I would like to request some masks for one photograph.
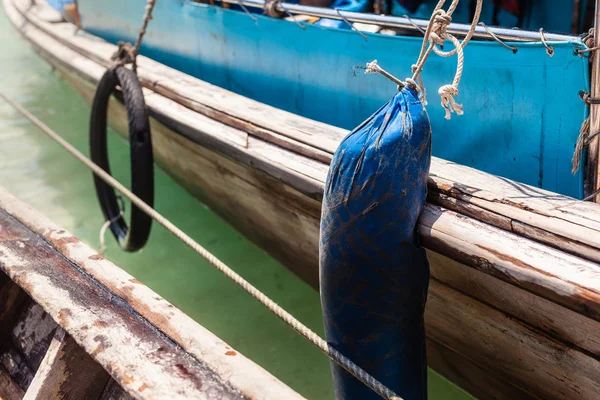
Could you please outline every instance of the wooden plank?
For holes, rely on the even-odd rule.
[[[113,379],[109,379],[109,380],[99,400],[133,400],[133,397],[123,390]]]
[[[29,302],[29,306],[12,330],[12,342],[19,353],[32,371],[37,370],[43,359],[56,329],[57,325],[41,306],[33,302]]]
[[[18,217],[23,226],[17,233],[25,236],[19,243],[2,241],[2,234],[11,234],[19,227],[13,217],[0,218],[0,261],[4,262],[2,268],[22,287],[31,294],[65,330],[131,394],[138,398],[203,398],[210,395],[216,398],[301,399],[298,394],[195,322],[131,276],[118,268],[43,216],[0,189],[0,209]],[[29,256],[26,264],[21,261],[25,256],[17,253],[26,252]],[[29,229],[36,233],[33,238],[26,236]]]
[[[6,341],[19,316],[20,316],[27,301],[28,297],[21,288],[9,279],[7,275],[0,273],[0,343]]]
[[[454,290],[433,279],[430,283],[430,294],[427,305],[427,336],[450,349],[460,349],[461,354],[483,369],[494,373],[495,379],[508,381],[546,400],[563,399],[595,399],[600,391],[600,364],[599,360],[557,341],[505,314]]]
[[[600,139],[597,135],[590,142],[587,148],[587,159],[585,163],[584,178],[584,192],[586,196],[590,196],[600,189]],[[590,97],[595,98],[600,97],[600,57],[593,56],[591,66],[591,78]],[[589,105],[590,110],[589,117],[590,133],[594,133],[600,131],[600,105],[594,104]],[[594,30],[595,46],[599,42],[600,36],[600,0],[595,0],[595,13]],[[600,202],[600,194],[594,197],[593,201]]]
[[[591,319],[517,287],[473,268],[467,268],[462,264],[434,252],[428,251],[427,255],[430,263],[432,276],[452,288],[516,318],[558,340],[592,354],[600,359],[600,336],[589,333],[594,332],[600,332],[600,322]]]
[[[13,381],[8,373],[0,365],[0,400],[21,400],[24,395],[24,391]]]
[[[102,365],[122,387],[139,398],[152,399],[203,399],[209,396],[230,399],[242,399],[242,393],[231,386],[204,363],[200,362],[187,352],[183,351],[169,338],[124,304],[118,295],[111,294],[110,290],[81,271],[80,267],[70,262],[38,235],[29,230],[4,211],[0,211],[0,267],[59,323],[98,363]],[[77,240],[69,235],[63,237],[63,244]],[[20,240],[6,240],[6,235],[19,236]]]
[[[464,355],[428,337],[427,344],[427,353],[428,365],[447,379],[456,384],[473,396],[478,399],[495,400],[520,400],[543,399],[537,396],[517,386],[510,380],[502,379],[496,374],[494,370],[487,370],[476,364],[470,359]]]
[[[420,220],[419,231],[423,245],[434,252],[444,255],[499,279],[593,319],[600,320],[600,269],[596,264],[559,251],[509,232],[503,231],[476,220],[439,207],[427,204],[424,208]]]
[[[74,400],[93,400],[99,398],[109,378],[108,373],[97,363],[63,330],[58,327],[49,348],[35,376],[24,397],[25,400],[40,400],[51,399]]]

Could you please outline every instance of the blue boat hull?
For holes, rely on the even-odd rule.
[[[142,51],[145,55],[196,77],[243,95],[294,113],[347,129],[355,127],[388,100],[395,93],[395,86],[380,76],[365,75],[356,68],[374,59],[395,75],[402,78],[408,76],[421,46],[421,38],[367,34],[368,41],[353,31],[308,25],[304,31],[293,22],[255,15],[256,22],[242,11],[228,10],[184,0],[163,0],[158,2]],[[433,132],[433,155],[512,179],[578,198],[583,196],[583,173],[571,174],[571,158],[581,123],[586,115],[586,109],[577,92],[589,89],[588,60],[573,53],[583,44],[575,42],[552,43],[556,54],[549,58],[542,43],[519,44],[516,54],[494,42],[471,42],[465,52],[466,65],[457,101],[465,105],[465,116],[445,120],[436,89],[451,81],[456,67],[456,59],[431,56],[423,75],[429,94],[429,111]],[[110,41],[133,40],[142,19],[145,1],[79,0],[84,29]]]

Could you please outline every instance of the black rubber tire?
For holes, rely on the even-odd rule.
[[[152,147],[149,121],[141,86],[135,73],[129,69],[119,66],[115,68],[109,68],[101,79],[96,90],[91,111],[90,130],[90,152],[92,161],[110,174],[110,169],[107,146],[107,111],[110,98],[118,84],[122,91],[128,119],[131,166],[131,191],[149,205],[153,207],[154,199],[154,173]],[[94,180],[98,199],[106,219],[112,221],[109,227],[123,250],[128,251],[136,251],[142,248],[147,242],[150,232],[152,219],[138,208],[132,204],[129,227],[121,215],[114,189],[94,174]]]

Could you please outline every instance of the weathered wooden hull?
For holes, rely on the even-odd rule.
[[[22,399],[68,399],[72,400],[105,399],[195,399],[302,398],[267,372],[234,350],[142,284],[53,223],[0,188],[0,398],[9,400]]]
[[[429,360],[431,366],[481,399],[543,398],[548,399],[593,399],[600,391],[600,230],[600,208],[443,161],[434,159],[429,199],[419,225],[422,242],[428,250],[432,279],[426,314]],[[292,134],[273,136],[278,124],[300,127],[309,122],[289,117],[260,120],[237,118],[246,105],[241,99],[237,110],[222,111],[211,102],[222,94],[204,90],[200,82],[142,58],[139,73],[146,88],[146,100],[152,116],[154,154],[157,162],[185,187],[251,239],[315,287],[318,279],[318,230],[321,194],[331,148],[344,133],[333,128],[319,138],[291,140]],[[100,41],[98,50],[85,47],[85,37],[73,36],[67,27],[48,26],[31,16],[34,25],[21,26],[24,16],[15,9],[12,0],[5,0],[5,7],[28,41],[89,101],[96,82],[109,61],[103,61],[115,48]],[[110,111],[111,124],[120,132],[125,132],[124,108],[115,100]],[[252,114],[266,112],[254,104]],[[173,89],[179,81],[185,88]]]

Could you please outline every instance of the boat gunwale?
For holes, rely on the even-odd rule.
[[[150,388],[162,380],[147,375],[146,369],[126,371],[109,357],[103,355],[105,348],[115,345],[120,341],[135,352],[150,365],[162,360],[189,358],[182,366],[203,368],[217,380],[230,389],[229,394],[240,398],[269,399],[289,398],[298,400],[302,397],[267,371],[243,355],[146,286],[43,215],[0,187],[0,225],[14,225],[24,237],[12,237],[10,229],[1,230],[5,235],[0,234],[0,272],[5,273],[16,283],[86,350],[88,354],[104,367],[122,387],[136,398],[155,399],[151,389],[140,395],[139,387]],[[176,368],[164,373],[192,390],[187,394],[202,393],[204,385],[196,386],[187,379],[197,378],[189,367],[187,374]],[[51,257],[41,262],[41,269],[37,270],[36,262],[25,258],[32,240],[46,245]],[[130,335],[121,339],[111,333],[106,321],[119,320],[118,315],[111,311],[111,307],[122,310]],[[56,257],[66,269],[62,280],[55,279],[53,268],[47,268],[52,257]],[[172,342],[166,349],[154,353],[146,347],[155,340]],[[76,317],[69,304],[77,308],[81,303],[89,307],[89,317]],[[94,290],[73,290],[87,285]],[[90,322],[84,326],[79,323],[84,320]],[[210,388],[210,380],[205,383]]]

